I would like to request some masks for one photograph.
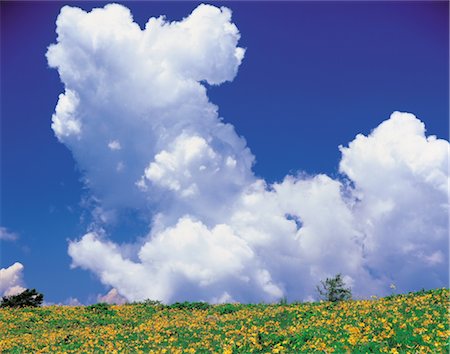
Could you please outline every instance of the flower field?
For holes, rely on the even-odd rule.
[[[448,288],[422,292],[392,296],[387,298],[333,303],[328,302],[269,305],[265,304],[251,305],[229,304],[211,306],[204,303],[185,303],[166,306],[150,303],[110,306],[100,304],[86,307],[53,306],[37,308],[11,309],[0,309],[0,353],[108,352],[202,353],[272,352],[306,353],[381,352],[448,353],[450,335],[448,318],[449,292]]]

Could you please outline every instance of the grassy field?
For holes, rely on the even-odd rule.
[[[147,303],[117,306],[97,305],[82,307],[54,306],[38,308],[12,309],[0,309],[0,353],[108,352],[204,353],[266,352],[279,353],[346,352],[357,353],[380,352],[448,353],[449,337],[449,289],[438,289],[429,291],[366,301],[347,301],[334,304],[328,302],[269,305],[262,304],[256,305],[226,304],[213,306],[203,303],[186,303],[169,306]]]

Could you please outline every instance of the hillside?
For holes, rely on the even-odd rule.
[[[38,308],[14,309],[0,309],[0,353],[41,352],[139,352],[201,353],[218,352],[222,353],[243,352],[391,352],[447,352],[450,334],[448,322],[449,290],[445,288],[378,299],[342,302],[335,304],[326,302],[270,305],[264,304],[252,305],[230,304],[212,306],[202,303],[187,303],[165,306],[154,303],[145,303],[117,306],[100,304],[84,307],[53,306]]]

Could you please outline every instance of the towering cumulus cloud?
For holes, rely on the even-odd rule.
[[[302,300],[314,294],[314,287],[321,278],[342,272],[357,295],[384,294],[392,281],[402,289],[443,286],[447,281],[448,142],[425,135],[424,125],[412,114],[396,112],[368,136],[359,135],[346,147],[341,147],[340,181],[321,174],[311,177],[287,176],[282,182],[271,185],[253,175],[252,168],[254,158],[242,137],[218,116],[217,107],[208,100],[205,84],[217,85],[234,79],[245,53],[238,45],[240,33],[232,22],[230,9],[201,4],[186,18],[178,22],[167,22],[164,17],[150,18],[143,30],[136,24],[127,8],[114,4],[87,13],[77,8],[63,7],[57,21],[57,43],[50,46],[47,53],[49,65],[57,69],[65,86],[52,117],[52,127],[58,139],[72,151],[95,203],[92,224],[86,234],[68,246],[73,265],[93,271],[106,284],[128,300],[157,299],[169,302],[178,300],[237,301],[271,301],[284,297]],[[119,218],[123,210],[134,210],[147,217],[148,231],[133,246],[117,244],[106,230],[111,214]]]

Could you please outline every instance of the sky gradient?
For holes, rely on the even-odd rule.
[[[237,27],[241,36],[238,45],[247,50],[234,79],[217,86],[206,84],[209,101],[218,106],[220,118],[234,126],[238,135],[244,137],[256,161],[253,168],[254,175],[270,183],[281,182],[286,175],[302,173],[312,176],[321,173],[339,179],[340,145],[347,146],[359,133],[367,135],[395,111],[411,112],[426,125],[426,134],[448,140],[449,93],[448,2],[213,2],[214,6],[224,5],[232,10],[232,21]],[[102,2],[5,2],[1,3],[1,226],[17,236],[15,240],[1,239],[0,268],[7,268],[17,261],[24,265],[23,284],[43,292],[49,302],[64,303],[75,297],[84,303],[95,302],[98,295],[106,293],[112,287],[101,284],[92,272],[70,267],[72,259],[67,252],[69,241],[80,238],[92,221],[92,208],[85,203],[90,193],[82,181],[82,175],[69,149],[59,142],[50,124],[59,96],[65,90],[57,71],[50,68],[45,55],[49,45],[56,42],[55,21],[63,4],[80,7],[86,11],[107,4]],[[142,29],[149,18],[165,15],[168,21],[179,21],[189,15],[200,3],[188,2],[125,2]],[[134,216],[125,216],[113,226],[105,226],[116,242],[129,243],[148,232],[147,221]]]

